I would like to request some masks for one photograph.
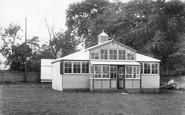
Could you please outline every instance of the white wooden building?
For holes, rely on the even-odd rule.
[[[55,60],[52,63],[53,67],[52,68],[52,88],[58,90],[62,90],[60,91],[71,89],[87,89],[92,91],[95,90],[102,90],[121,89],[125,90],[134,89],[140,90],[149,89],[159,89],[160,85],[160,71],[159,73],[160,60],[153,58],[137,53],[137,51],[113,39],[108,41],[109,36],[103,32],[98,36],[98,45],[97,45],[69,55]]]

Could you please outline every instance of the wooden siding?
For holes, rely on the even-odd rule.
[[[89,88],[89,80],[91,76],[91,74],[64,74],[63,77],[63,88],[66,89],[84,89],[82,88],[86,89]]]
[[[55,62],[57,63],[53,63],[52,72],[52,88],[58,90],[63,91],[62,84],[62,75],[60,73],[60,62]]]
[[[159,88],[160,86],[160,76],[158,75],[142,75],[141,79],[142,77],[141,81],[142,83],[141,87],[144,88]]]
[[[140,79],[125,79],[125,89],[140,89]]]

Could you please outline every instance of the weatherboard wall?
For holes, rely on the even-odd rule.
[[[160,88],[160,76],[158,75],[142,75],[142,78],[141,83],[142,83],[141,87],[144,88]]]
[[[60,62],[55,62],[57,63],[53,63],[52,72],[52,88],[58,90],[63,91],[62,83],[63,83],[62,79],[62,75],[60,73]]]
[[[90,74],[65,74],[61,77],[63,77],[63,89],[89,89],[89,80],[91,76],[92,78],[92,75]]]

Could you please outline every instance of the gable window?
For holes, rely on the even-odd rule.
[[[82,62],[82,73],[89,73],[89,63],[87,62]]]
[[[99,53],[91,53],[91,59],[99,59]]]
[[[111,50],[110,48],[109,53],[109,59],[113,60],[117,60],[117,50]]]
[[[100,55],[101,59],[108,59],[108,50],[105,49],[101,49],[100,51]]]
[[[64,72],[67,73],[72,73],[72,62],[65,62],[64,65]]]
[[[126,51],[124,50],[119,50],[119,60],[126,60]]]
[[[81,66],[80,62],[74,62],[73,65],[73,73],[81,73],[80,70]]]
[[[127,53],[127,60],[135,60],[135,58],[134,53]]]

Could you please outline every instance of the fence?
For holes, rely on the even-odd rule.
[[[25,82],[25,74],[24,72],[10,71],[0,71],[0,83],[8,83],[6,82],[12,83],[21,82]],[[40,73],[38,72],[27,72],[26,77],[26,82],[40,82]]]

